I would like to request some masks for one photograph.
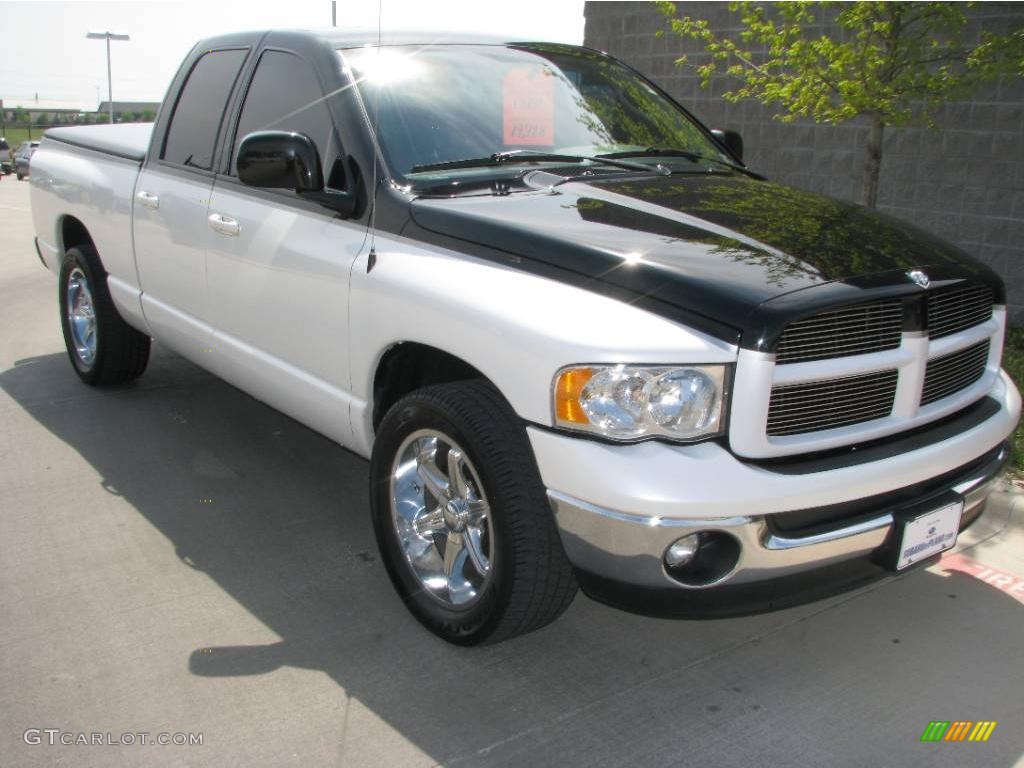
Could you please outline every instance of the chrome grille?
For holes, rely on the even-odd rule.
[[[729,440],[737,455],[753,458],[771,458],[831,450],[882,439],[956,413],[979,399],[982,390],[997,378],[998,343],[1005,324],[1005,309],[997,304],[1000,288],[972,279],[923,290],[903,285],[899,294],[849,305],[824,307],[785,326],[771,349],[741,349],[736,368]]]
[[[980,379],[985,371],[991,342],[987,340],[953,353],[931,360],[927,364],[921,400],[921,404],[925,405],[939,400],[966,388]]]
[[[840,308],[820,313],[788,325],[776,346],[776,362],[780,364],[801,362],[863,354],[896,348],[900,345],[903,310],[899,299]]]
[[[777,386],[772,389],[767,422],[767,435],[774,436],[812,432],[860,423],[887,416],[891,413],[895,397],[898,375],[896,369],[867,374],[807,383]]]
[[[973,285],[961,289],[939,292],[928,296],[927,306],[929,334],[932,339],[950,335],[979,324],[991,318],[993,310],[993,295],[990,286]]]

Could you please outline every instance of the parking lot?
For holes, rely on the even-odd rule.
[[[0,766],[72,765],[365,766],[500,765],[669,766],[1019,766],[1024,748],[1024,496],[1006,490],[993,497],[986,514],[942,563],[815,604],[748,618],[700,621],[655,620],[616,611],[581,596],[558,622],[539,632],[491,648],[451,648],[421,628],[396,599],[377,554],[368,517],[367,463],[156,345],[147,373],[132,386],[91,390],[77,380],[65,356],[57,317],[55,277],[41,267],[33,248],[28,182],[0,182],[0,722]],[[73,744],[48,744],[45,729],[123,741],[123,734],[202,734],[202,745]],[[921,743],[921,734],[931,721],[997,721],[989,741]]]

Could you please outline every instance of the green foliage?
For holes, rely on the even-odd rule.
[[[1019,327],[1015,328],[1011,327],[1008,331],[1004,351],[1003,366],[1020,389],[1024,390],[1024,328]],[[1024,473],[1024,425],[1018,425],[1013,438],[1014,453],[1011,462],[1011,467],[1019,473]]]
[[[154,110],[146,108],[141,114],[141,118],[140,118],[142,122],[153,122],[155,119],[155,114]]]
[[[776,2],[769,7],[749,2],[732,2],[728,7],[739,15],[742,30],[736,39],[717,34],[706,21],[678,15],[675,3],[659,1],[658,5],[676,35],[701,42],[711,59],[696,68],[705,87],[718,72],[739,80],[739,85],[723,95],[734,102],[752,98],[779,109],[778,117],[785,122],[807,116],[818,122],[840,123],[861,115],[877,116],[883,125],[903,125],[914,122],[931,123],[936,109],[947,101],[967,96],[976,86],[1007,74],[1024,74],[1024,27],[1002,36],[983,29],[977,42],[966,43],[964,4],[941,2]],[[680,66],[688,63],[685,56],[676,61]]]
[[[787,122],[802,116],[833,125],[861,116],[869,117],[870,129],[866,143],[861,202],[870,207],[876,205],[885,127],[920,123],[934,126],[934,113],[943,103],[967,96],[979,85],[1009,75],[1024,75],[1024,26],[1001,36],[983,28],[973,43],[965,42],[967,22],[963,9],[971,3],[925,2],[776,2],[769,7],[749,2],[731,2],[728,7],[740,17],[741,31],[736,39],[718,35],[706,21],[678,15],[674,2],[657,2],[675,35],[700,42],[711,58],[696,68],[704,88],[721,72],[739,82],[738,86],[722,94],[730,102],[754,99],[777,109],[776,117]],[[688,63],[685,55],[675,61],[680,67]]]
[[[35,120],[36,125],[44,126],[49,124],[49,115],[46,113],[40,113]]]

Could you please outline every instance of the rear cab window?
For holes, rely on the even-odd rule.
[[[207,52],[194,65],[181,91],[173,112],[160,157],[164,162],[208,171],[212,170],[216,144],[227,102],[248,52],[248,49],[229,49]]]

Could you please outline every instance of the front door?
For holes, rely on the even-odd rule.
[[[241,138],[256,130],[294,131],[309,136],[317,146],[327,177],[340,155],[335,129],[314,69],[293,53],[267,49],[260,57],[240,113],[232,147],[230,172],[217,178],[210,200],[207,233],[207,273],[210,323],[213,327],[212,360],[218,375],[344,445],[352,444],[349,422],[350,384],[348,338],[348,285],[350,268],[367,241],[367,224],[343,219],[327,209],[299,198],[290,190],[260,190],[242,185],[236,178],[233,155]]]

